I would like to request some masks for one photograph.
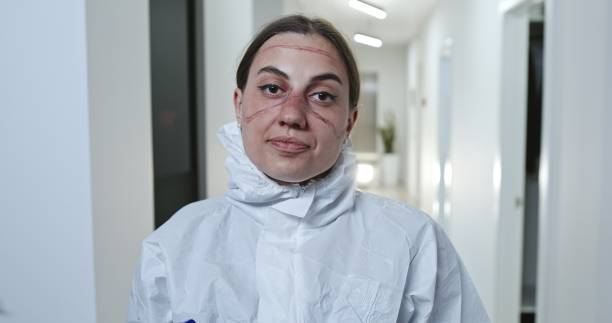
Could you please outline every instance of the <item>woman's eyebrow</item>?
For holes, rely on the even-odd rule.
[[[333,73],[324,73],[311,77],[310,81],[311,83],[323,81],[328,80],[332,80],[338,82],[339,84],[343,84],[339,76]],[[288,80],[291,78],[286,73],[277,68],[273,66],[266,66],[258,70],[257,75],[264,73],[269,73],[274,74]]]
[[[289,76],[284,72],[277,68],[273,66],[266,66],[258,70],[257,75],[267,72],[267,73],[271,73],[286,79],[288,80],[289,78]]]
[[[322,74],[314,76],[310,79],[311,83],[318,82],[318,81],[331,80],[338,82],[340,84],[342,84],[340,77],[333,73],[325,73],[323,74]]]

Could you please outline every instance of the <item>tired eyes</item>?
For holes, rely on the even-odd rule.
[[[264,85],[258,86],[259,90],[264,94],[274,96],[281,94],[281,89],[278,85],[272,84],[266,84]]]
[[[334,95],[326,91],[316,91],[308,94],[308,98],[318,103],[325,104],[329,104],[335,102],[337,98],[337,95]],[[260,91],[260,92],[269,97],[275,98],[283,96],[287,92],[278,85],[274,84],[265,84],[257,87]]]
[[[324,91],[320,92],[316,92],[310,96],[320,102],[333,102],[336,100],[337,96]]]

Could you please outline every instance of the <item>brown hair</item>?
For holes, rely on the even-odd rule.
[[[278,19],[265,26],[254,38],[249,45],[243,56],[237,69],[236,76],[237,87],[243,91],[247,82],[249,71],[255,56],[262,45],[269,39],[278,34],[290,32],[306,35],[315,34],[319,35],[325,38],[336,48],[346,67],[349,80],[349,102],[351,110],[356,107],[359,99],[360,91],[360,80],[356,62],[348,45],[341,33],[328,21],[320,18],[311,19],[301,15],[290,15]]]

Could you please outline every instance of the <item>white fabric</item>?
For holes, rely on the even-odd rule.
[[[347,144],[333,169],[327,176],[304,187],[298,185],[280,186],[257,170],[244,153],[239,128],[233,123],[225,126],[219,131],[219,138],[230,154],[226,162],[230,177],[229,191],[222,197],[196,202],[183,208],[144,241],[141,262],[135,273],[129,307],[128,322],[261,322],[340,322],[483,323],[489,321],[476,291],[455,250],[439,226],[427,215],[406,205],[354,189],[355,159]]]

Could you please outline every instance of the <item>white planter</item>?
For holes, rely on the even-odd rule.
[[[382,177],[382,185],[386,187],[393,187],[399,185],[399,171],[400,161],[399,154],[395,153],[389,154],[384,154],[381,159],[380,170]]]

